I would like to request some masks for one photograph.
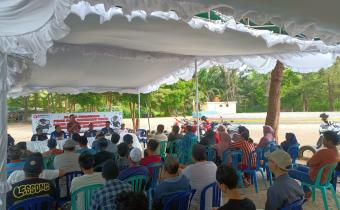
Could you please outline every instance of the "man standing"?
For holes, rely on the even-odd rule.
[[[75,120],[76,118],[74,114],[71,114],[69,117],[69,123],[67,125],[67,130],[70,136],[74,133],[79,133],[81,128],[80,124]]]
[[[110,121],[106,121],[105,126],[105,127],[101,129],[101,132],[106,135],[107,134],[111,134],[115,131],[109,126],[111,125]]]

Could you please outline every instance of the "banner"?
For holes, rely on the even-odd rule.
[[[110,121],[112,129],[119,129],[122,122],[122,112],[92,112],[88,113],[74,113],[76,120],[81,126],[81,132],[85,132],[88,128],[89,123],[93,123],[95,130],[101,130],[105,125],[106,121]],[[49,134],[54,131],[54,125],[60,125],[62,129],[66,132],[67,124],[69,121],[69,117],[71,113],[64,113],[51,114],[32,114],[32,130],[35,135],[37,127],[43,128],[43,132]]]

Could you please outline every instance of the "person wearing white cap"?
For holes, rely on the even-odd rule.
[[[265,206],[265,210],[275,210],[280,209],[291,203],[304,197],[304,193],[303,190],[296,180],[289,177],[288,172],[289,168],[291,165],[291,159],[290,155],[286,152],[282,150],[277,150],[273,152],[264,154],[267,159],[268,157],[268,164],[270,171],[276,176],[273,186],[270,187],[267,192],[267,198]]]
[[[141,150],[137,148],[133,148],[130,153],[129,156],[130,167],[120,171],[118,178],[120,180],[124,180],[128,178],[128,177],[140,175],[147,176],[145,177],[149,178],[149,171],[146,167],[139,164],[142,158],[142,154]]]

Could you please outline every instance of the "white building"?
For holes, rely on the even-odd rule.
[[[237,102],[235,101],[230,101],[228,102],[206,102],[201,106],[202,110],[200,110],[204,113],[207,113],[208,116],[211,112],[212,115],[219,115],[232,114],[236,114],[236,106]]]

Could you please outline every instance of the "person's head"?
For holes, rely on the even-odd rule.
[[[75,140],[73,141],[78,142],[80,138],[80,135],[77,133],[73,133],[72,136],[72,140]]]
[[[78,159],[78,162],[81,169],[85,174],[90,173],[94,172],[93,171],[94,165],[95,163],[94,156],[88,153],[84,153],[80,155]]]
[[[78,144],[74,141],[72,140],[67,140],[64,144],[63,146],[63,150],[66,152],[74,152],[75,150],[76,144]]]
[[[118,177],[119,173],[119,169],[114,160],[110,159],[104,163],[102,170],[102,174],[103,178],[107,181],[116,179]]]
[[[76,118],[74,114],[71,114],[69,117],[70,122],[75,122],[75,118]]]
[[[104,138],[103,138],[98,141],[99,151],[105,151],[107,149],[108,145],[108,141]]]
[[[39,135],[41,135],[43,133],[43,129],[41,127],[37,127],[36,129],[36,133]]]
[[[172,176],[178,175],[179,163],[176,159],[171,156],[168,156],[165,161],[164,163],[164,167],[165,173],[169,174],[170,175],[174,175]]]
[[[193,126],[191,125],[187,125],[186,127],[186,131],[187,133],[191,133],[194,132]]]
[[[118,143],[120,139],[120,135],[118,133],[114,132],[115,133],[112,133],[111,137],[111,141],[113,144],[117,144]]]
[[[287,173],[291,164],[291,158],[289,154],[283,150],[277,150],[271,153],[266,153],[265,156],[268,160],[268,166],[271,171],[276,175],[281,175],[279,174]]]
[[[164,132],[164,125],[163,124],[159,124],[157,127],[157,133],[160,134]]]
[[[220,124],[217,128],[217,131],[221,133],[226,131],[227,130],[225,126],[221,124],[221,126]]]
[[[55,131],[60,132],[62,130],[60,125],[55,125]]]
[[[195,144],[192,148],[192,157],[194,162],[199,162],[206,161],[207,159],[207,154],[206,147],[200,144]]]
[[[111,124],[110,121],[106,121],[105,123],[105,127],[108,128],[109,128]]]
[[[250,136],[249,131],[246,127],[242,132],[243,133],[240,133],[241,140],[243,140],[248,141]]]
[[[149,140],[147,144],[147,147],[148,155],[152,155],[155,154],[156,151],[159,145],[159,143],[157,141],[153,140]]]
[[[274,135],[274,131],[272,127],[268,125],[264,125],[266,126],[263,126],[263,133],[264,137],[266,134],[270,134]]]
[[[90,129],[88,130],[93,130],[94,128],[94,127],[93,123],[89,123],[88,128]]]
[[[234,168],[224,165],[220,165],[222,166],[219,166],[216,172],[216,179],[219,184],[219,188],[220,187],[222,191],[226,192],[237,189],[238,177],[237,173]]]
[[[50,150],[55,149],[57,145],[57,141],[54,139],[49,139],[47,143],[47,145]]]
[[[19,142],[16,144],[16,148],[17,147],[21,150],[27,150],[27,146],[26,142]]]
[[[26,178],[35,178],[39,177],[40,174],[43,170],[43,160],[42,156],[40,157],[34,155],[30,155],[26,160],[23,169]]]
[[[16,161],[20,160],[20,158],[22,154],[22,153],[21,149],[16,146],[11,146],[10,148],[9,146],[8,153],[8,157],[10,160],[11,161]]]
[[[206,121],[207,120],[206,116],[202,116],[201,119],[201,121]]]
[[[130,163],[131,161],[131,165],[136,165],[141,161],[142,157],[142,152],[141,150],[137,148],[133,148],[130,152],[129,157]]]
[[[133,136],[130,134],[126,134],[125,136],[124,134],[123,141],[128,144],[129,148],[131,148],[133,143]]]
[[[321,116],[320,117],[323,122],[327,123],[328,121],[328,119],[329,115],[325,113],[323,113],[319,115]]]
[[[239,134],[243,134],[241,133],[246,132],[248,131],[249,133],[249,130],[244,126],[239,126],[238,131]]]
[[[339,143],[339,137],[336,132],[330,131],[326,131],[326,133],[325,131],[323,135],[324,137],[324,142],[323,140],[324,147],[331,148],[332,148],[338,145]]]
[[[172,132],[175,134],[179,134],[180,128],[178,125],[173,125],[172,128]]]
[[[86,137],[85,136],[81,136],[78,141],[79,146],[82,148],[87,147],[88,141]]]
[[[285,136],[286,141],[293,143],[297,143],[297,141],[296,137],[294,133],[286,133]]]
[[[125,130],[125,124],[123,122],[121,125],[121,130]]]
[[[124,142],[120,143],[117,147],[117,151],[119,156],[122,157],[127,157],[128,155],[129,149],[128,144],[127,144]]]
[[[144,193],[138,192],[134,192],[130,191],[132,192],[123,192],[118,194],[116,198],[116,204],[117,210],[148,210],[148,202],[146,197]]]

